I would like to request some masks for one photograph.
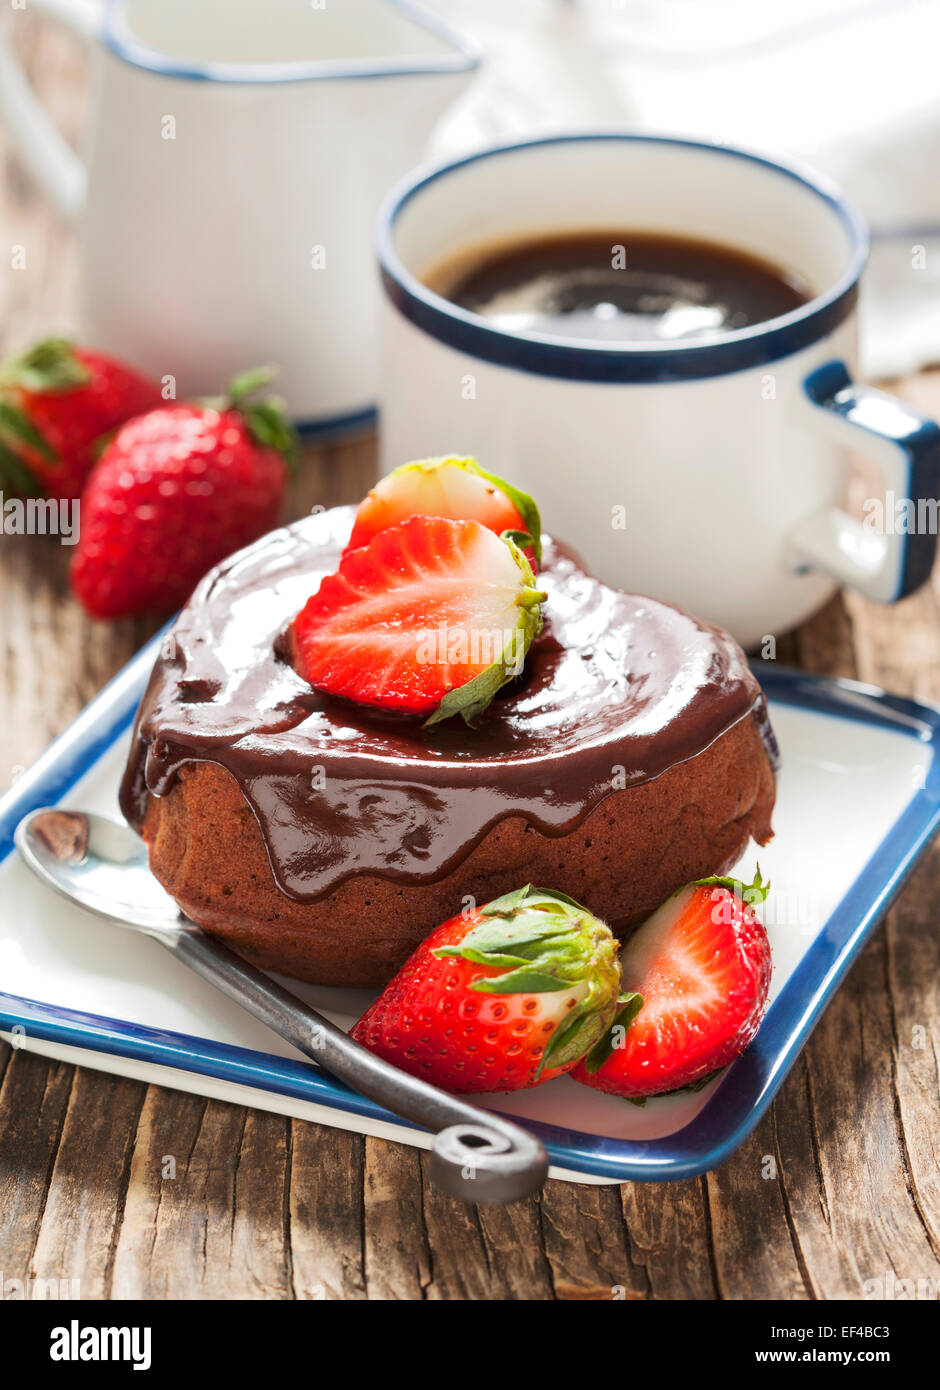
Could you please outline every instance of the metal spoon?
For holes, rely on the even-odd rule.
[[[338,1079],[398,1115],[434,1132],[429,1172],[432,1181],[451,1194],[468,1201],[505,1204],[539,1189],[548,1174],[548,1159],[541,1142],[516,1125],[408,1075],[362,1048],[323,1016],[182,917],[178,909],[149,871],[145,846],[128,826],[93,814],[47,807],[32,812],[19,823],[14,837],[23,860],[44,883],[85,910],[148,935]]]

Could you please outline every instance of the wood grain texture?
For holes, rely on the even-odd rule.
[[[78,1069],[0,1044],[0,1268],[5,1278],[79,1278],[83,1298],[460,1299],[856,1299],[890,1272],[899,1278],[940,1278],[940,1174],[936,1152],[940,956],[935,925],[940,849],[924,861],[837,995],[764,1121],[731,1160],[703,1179],[674,1184],[595,1187],[549,1183],[540,1197],[503,1210],[467,1208],[428,1187],[425,1156],[406,1147]],[[7,787],[151,633],[154,623],[95,624],[84,618],[67,593],[65,548],[38,538],[0,538],[0,787]],[[940,701],[940,596],[935,585],[891,610],[852,596],[836,599],[797,634],[779,639],[777,659]],[[5,352],[52,330],[73,328],[75,241],[50,215],[9,154],[0,146],[0,318]],[[70,137],[81,127],[84,92],[81,58],[69,38],[27,14],[15,15],[15,40],[41,92]],[[374,445],[370,440],[308,454],[291,499],[292,514],[360,496],[374,474]],[[899,387],[916,404],[940,413],[940,375],[933,372]],[[26,246],[27,269],[11,271],[8,247]]]

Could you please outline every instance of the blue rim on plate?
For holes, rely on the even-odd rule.
[[[857,301],[858,283],[868,258],[869,238],[866,222],[856,208],[828,179],[792,161],[772,158],[747,148],[712,141],[645,132],[601,131],[539,137],[490,147],[410,174],[387,196],[376,223],[377,253],[385,294],[398,311],[416,327],[451,348],[481,360],[538,375],[605,384],[647,384],[686,381],[741,371],[785,358],[828,335],[851,314]],[[696,150],[711,157],[733,159],[761,167],[799,183],[835,213],[847,234],[852,250],[848,267],[832,286],[791,312],[759,324],[724,333],[708,342],[604,346],[561,337],[505,330],[433,292],[405,267],[395,249],[395,226],[400,213],[425,187],[479,161],[509,157],[541,147],[605,142],[640,143]]]
[[[830,916],[769,1008],[753,1045],[728,1071],[697,1117],[676,1133],[651,1141],[614,1139],[525,1119],[518,1120],[544,1140],[554,1166],[617,1181],[685,1179],[709,1171],[730,1156],[762,1118],[829,1000],[863,944],[892,901],[940,823],[940,710],[854,681],[822,678],[755,662],[766,695],[774,701],[894,730],[933,749],[926,786],[913,792],[910,802]],[[47,1041],[197,1073],[408,1128],[408,1124],[306,1062],[0,994],[0,1031],[20,1030]],[[31,809],[58,801],[130,725],[163,634],[159,634],[126,666],[0,802],[0,862],[12,852],[14,827]]]
[[[451,53],[403,58],[298,60],[274,63],[190,62],[175,58],[147,45],[135,36],[127,18],[127,0],[109,0],[103,19],[101,35],[105,45],[118,59],[155,74],[176,79],[223,82],[233,84],[265,84],[317,80],[344,80],[368,78],[462,73],[474,70],[482,62],[482,52],[476,44],[458,34],[445,23],[410,0],[376,0],[448,46]]]

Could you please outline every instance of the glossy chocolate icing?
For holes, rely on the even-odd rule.
[[[300,901],[313,901],[353,874],[369,873],[410,884],[427,883],[451,871],[498,820],[521,814],[546,835],[565,835],[611,792],[642,782],[693,756],[755,710],[772,741],[759,687],[737,645],[726,634],[659,602],[614,591],[586,574],[565,548],[546,540],[540,583],[548,592],[544,626],[519,680],[503,690],[472,731],[457,720],[424,731],[419,723],[319,695],[293,670],[285,655],[284,630],[324,575],[336,570],[354,510],[338,507],[271,534],[223,563],[203,580],[163,645],[138,714],[132,751],[121,789],[121,807],[130,823],[140,829],[149,795],[164,795],[185,763],[212,761],[231,772],[258,819],[276,882],[284,893]]]

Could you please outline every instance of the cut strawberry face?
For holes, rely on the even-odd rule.
[[[492,902],[460,914],[436,929],[419,947],[352,1030],[352,1036],[365,1047],[413,1074],[456,1092],[510,1091],[531,1086],[569,1071],[607,1030],[618,1003],[617,943],[607,926],[567,896],[527,885]]]
[[[369,493],[359,507],[347,549],[354,549],[366,544],[381,531],[417,515],[476,521],[498,535],[507,531],[537,564],[541,555],[539,511],[533,499],[495,475],[485,472],[474,459],[443,457],[405,464],[384,477]]]
[[[749,889],[731,879],[705,879],[678,892],[637,929],[621,951],[623,1003],[612,1030],[578,1067],[573,1078],[587,1085],[625,1098],[643,1098],[694,1085],[733,1061],[754,1038],[765,1006],[771,975],[771,957],[766,931],[749,904],[764,898],[768,886],[761,883],[759,874]]]
[[[546,596],[537,590],[528,560],[513,542],[499,537],[478,522],[421,516],[382,531],[367,545],[344,553],[338,572],[325,578],[293,623],[297,670],[318,690],[382,708],[427,717],[429,725],[459,713],[469,724],[485,709],[501,686],[519,673],[532,640],[541,627],[540,603]]]

